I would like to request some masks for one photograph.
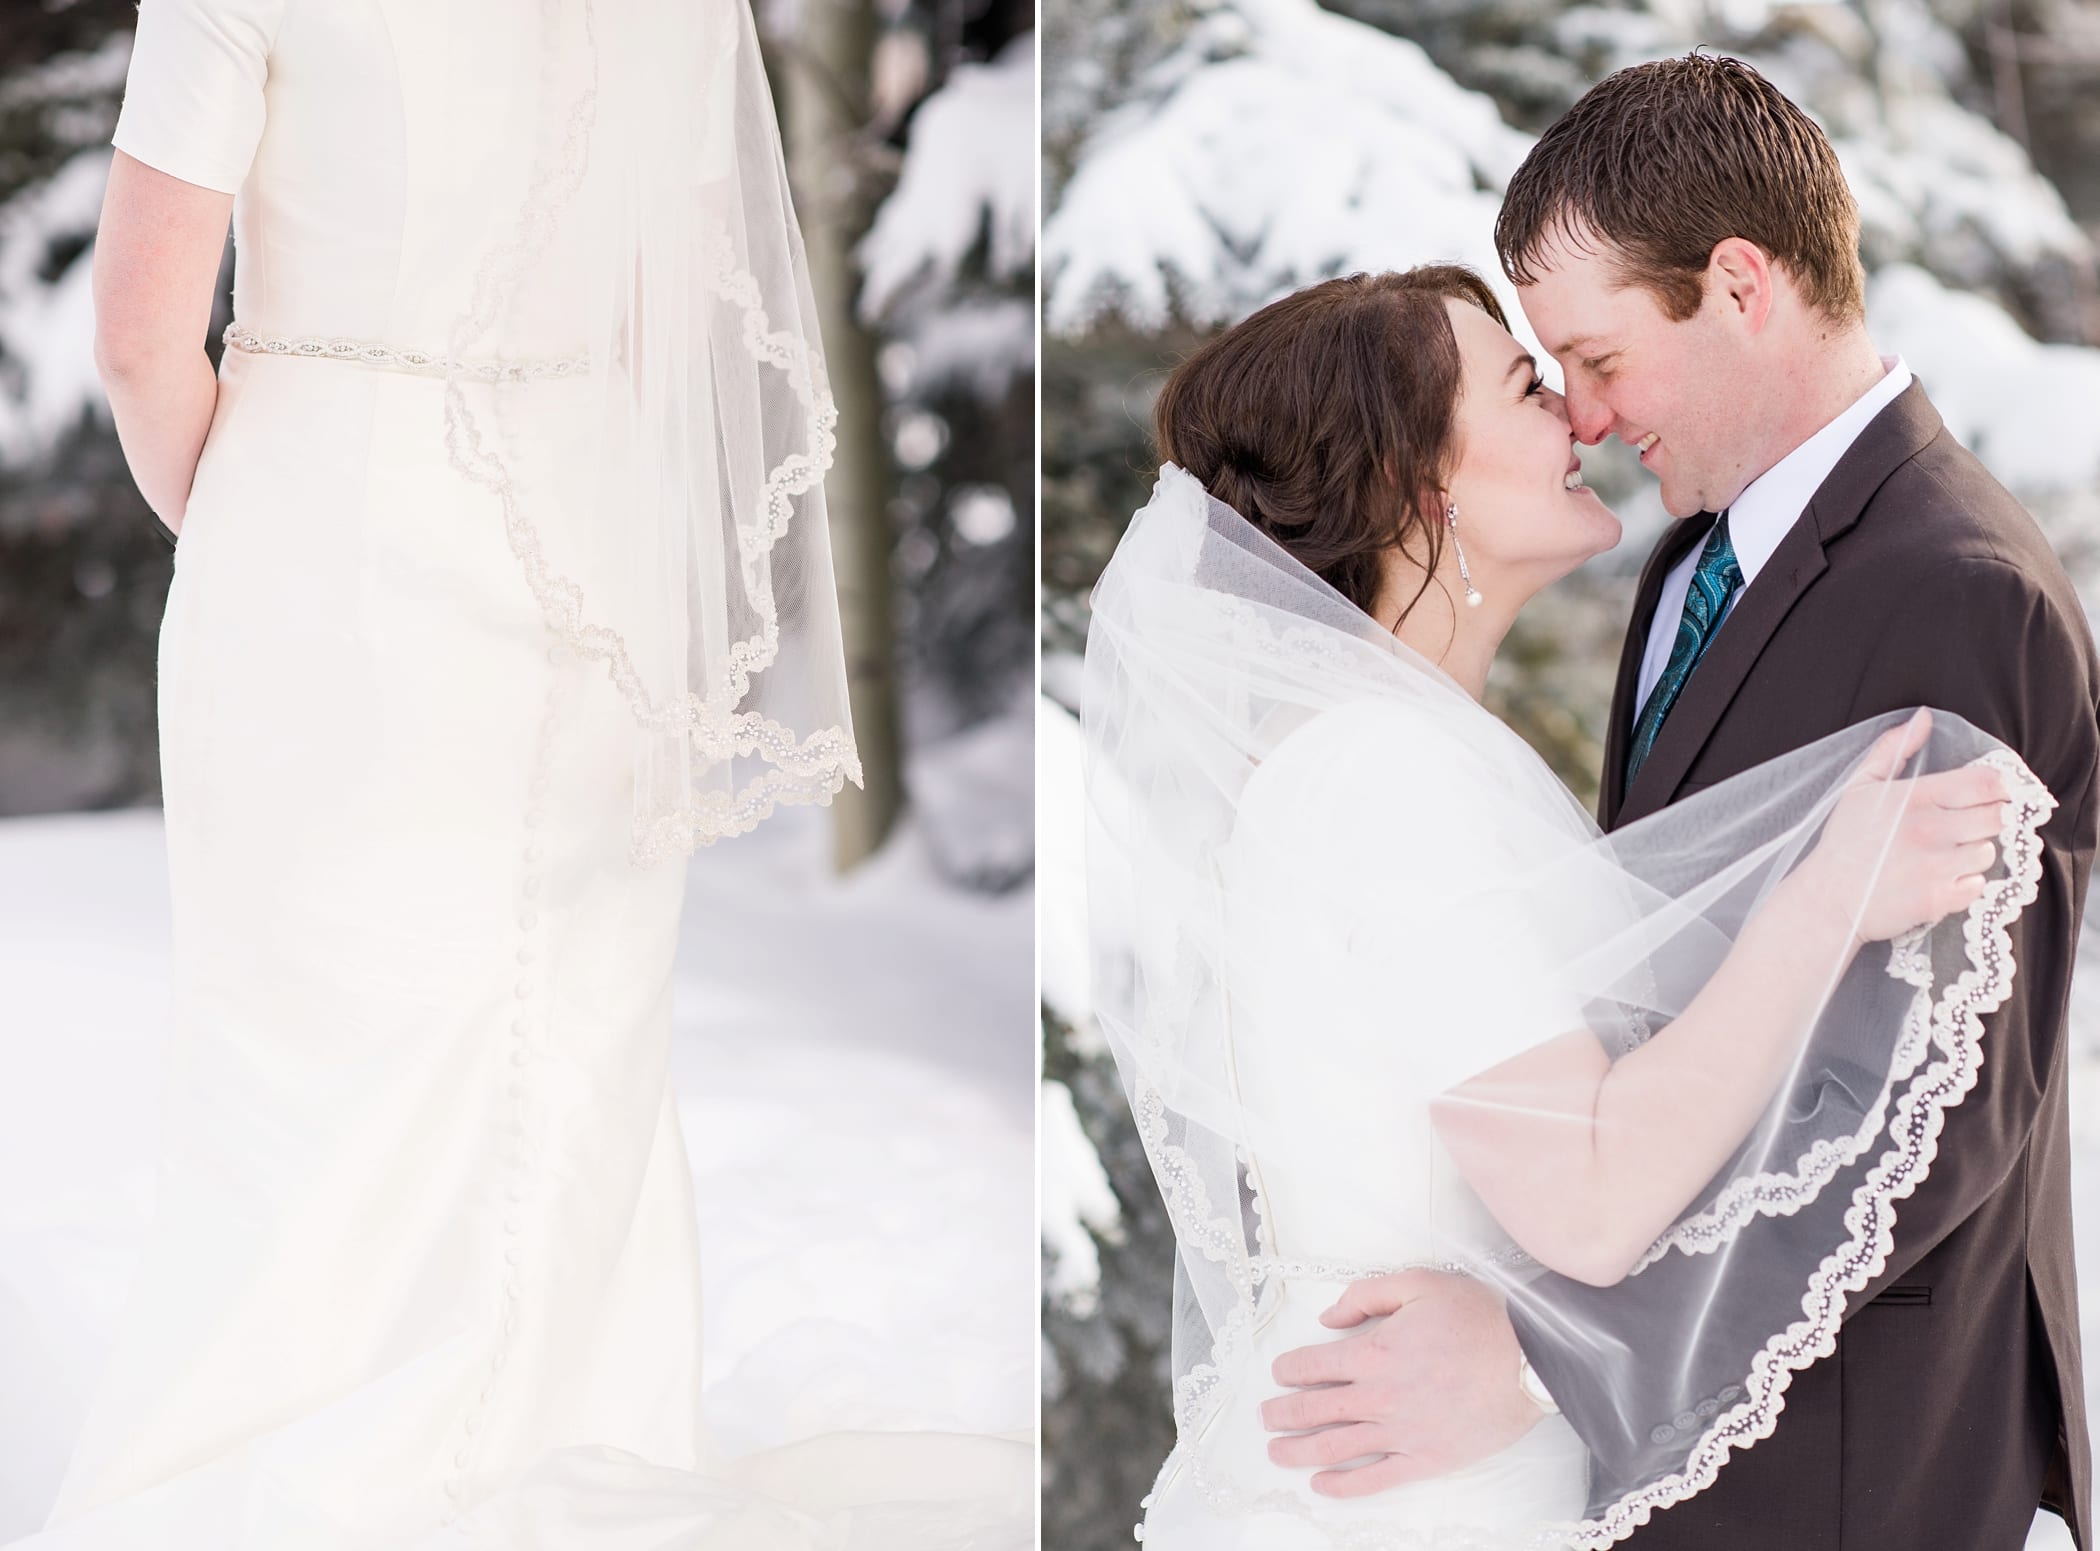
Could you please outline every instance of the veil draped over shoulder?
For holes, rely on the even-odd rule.
[[[822,803],[863,776],[853,737],[824,491],[837,422],[770,89],[748,0],[534,0],[517,21],[540,78],[518,131],[533,138],[530,174],[515,193],[515,216],[475,258],[471,302],[452,325],[445,392],[447,450],[455,471],[499,498],[509,544],[555,638],[604,672],[634,714],[632,858],[643,865],[677,861],[699,846],[749,831],[784,804]],[[1030,1534],[1030,1448],[1012,1437],[916,1431],[836,1431],[697,1471],[659,1466],[607,1445],[555,1448],[453,1525],[445,1544],[634,1551],[674,1544],[718,1551],[1019,1547]],[[568,380],[534,393],[460,363],[514,358],[552,361]]]
[[[809,279],[752,14],[743,0],[690,5],[658,0],[540,0],[519,10],[517,39],[539,81],[514,131],[533,147],[527,175],[473,266],[469,302],[450,327],[445,392],[448,454],[457,472],[499,498],[507,539],[557,640],[604,670],[632,710],[636,729],[633,855],[648,864],[750,829],[782,803],[824,802],[861,773],[853,738],[823,489],[838,419],[826,379]],[[481,364],[514,359],[534,363],[510,374]]]
[[[1172,1375],[1179,1442],[1161,1479],[1188,1470],[1221,1513],[1261,1509],[1264,1465],[1217,1442],[1219,1413],[1275,1394],[1263,1363],[1242,1391],[1233,1382],[1292,1278],[1342,1280],[1414,1264],[1461,1271],[1500,1287],[1534,1357],[1549,1348],[1587,1457],[1588,1498],[1561,1516],[1467,1535],[1462,1494],[1434,1545],[1603,1547],[1712,1482],[1731,1454],[1770,1434],[1792,1375],[1830,1349],[1848,1299],[1881,1269],[1898,1209],[1931,1167],[1945,1108],[1960,1102],[1987,1056],[1980,1019],[2004,1000],[2014,973],[2005,927],[2035,895],[2041,826],[2055,802],[2011,752],[1957,718],[1940,714],[1907,775],[1983,761],[2003,769],[2014,794],[1983,898],[1965,912],[1832,962],[1813,1014],[1788,1031],[1784,1070],[1747,1134],[1717,1140],[1722,1167],[1685,1197],[1623,1277],[1582,1280],[1550,1271],[1462,1186],[1440,1147],[1400,1154],[1414,1198],[1377,1176],[1379,1147],[1458,1083],[1519,1053],[1584,1029],[1616,1063],[1656,1036],[1701,993],[1755,909],[1808,853],[1872,742],[1906,718],[1887,716],[1811,745],[1606,837],[1517,734],[1171,463],[1096,587],[1083,683],[1089,890],[1097,1008],[1178,1239]],[[1308,1160],[1326,1149],[1355,1169],[1362,1213],[1397,1216],[1301,1243]],[[1613,1296],[1666,1261],[1675,1297]],[[1344,801],[1279,803],[1277,788],[1295,768],[1298,793],[1358,793]],[[1333,1108],[1288,1075],[1327,1069]],[[1341,1016],[1324,994],[1338,984],[1371,988]],[[1430,1539],[1365,1538],[1362,1523],[1348,1545],[1426,1546]],[[1368,1116],[1369,1135],[1329,1136],[1343,1116]],[[1892,832],[1900,800],[1880,804]]]

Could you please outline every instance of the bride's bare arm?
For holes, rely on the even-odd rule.
[[[171,531],[179,531],[201,449],[213,418],[218,384],[203,346],[234,196],[175,179],[119,151],[114,158],[94,249],[95,358],[127,462],[150,507]]]
[[[1617,1281],[1727,1159],[1764,1110],[1799,1041],[1799,1032],[1856,949],[1844,915],[1784,885],[1747,924],[1721,968],[1678,1018],[1615,1064],[1589,1030],[1574,1030],[1487,1070],[1432,1102],[1433,1122],[1466,1179],[1511,1237],[1551,1270],[1598,1286]]]
[[[1764,1112],[1831,988],[1862,944],[1965,907],[1980,894],[2002,818],[2004,779],[1988,768],[1972,767],[1916,780],[1893,839],[1866,809],[1834,816],[1814,851],[1750,917],[1721,966],[1680,1015],[1642,1046],[1613,1063],[1589,1030],[1572,1031],[1487,1070],[1433,1101],[1433,1123],[1469,1184],[1513,1239],[1549,1269],[1596,1286],[1616,1283],[1719,1170]],[[1879,877],[1863,911],[1853,909],[1868,877]]]

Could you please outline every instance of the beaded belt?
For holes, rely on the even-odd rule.
[[[1248,1268],[1252,1281],[1303,1280],[1346,1283],[1378,1278],[1407,1270],[1431,1270],[1452,1274],[1476,1274],[1479,1267],[1504,1268],[1532,1265],[1532,1257],[1519,1248],[1512,1246],[1484,1252],[1471,1260],[1440,1257],[1385,1264],[1342,1262],[1258,1254],[1249,1257]]]
[[[590,356],[530,359],[454,357],[442,354],[352,339],[312,337],[291,338],[257,333],[235,321],[228,324],[222,336],[225,346],[252,354],[348,362],[382,369],[435,377],[465,376],[488,382],[526,382],[566,378],[589,373]]]
[[[1260,1282],[1279,1280],[1309,1280],[1346,1283],[1376,1278],[1404,1269],[1430,1268],[1455,1270],[1462,1269],[1455,1263],[1414,1262],[1404,1265],[1375,1265],[1298,1259],[1264,1255],[1250,1256],[1249,1269],[1253,1281]]]

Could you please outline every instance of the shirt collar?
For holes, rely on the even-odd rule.
[[[1729,535],[1746,588],[1754,580],[1819,488],[1868,423],[1912,383],[1912,374],[1900,355],[1880,358],[1885,374],[1856,401],[1746,487],[1728,509]]]

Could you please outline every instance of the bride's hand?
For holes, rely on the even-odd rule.
[[[1903,765],[1923,746],[1931,730],[1931,712],[1920,709],[1909,722],[1878,739],[1833,810],[1813,851],[1798,872],[1816,899],[1845,914],[1854,938],[1861,943],[1885,940],[1968,907],[1983,895],[1986,873],[1994,863],[2010,791],[2001,772],[1975,764],[1925,777],[1899,778]]]

